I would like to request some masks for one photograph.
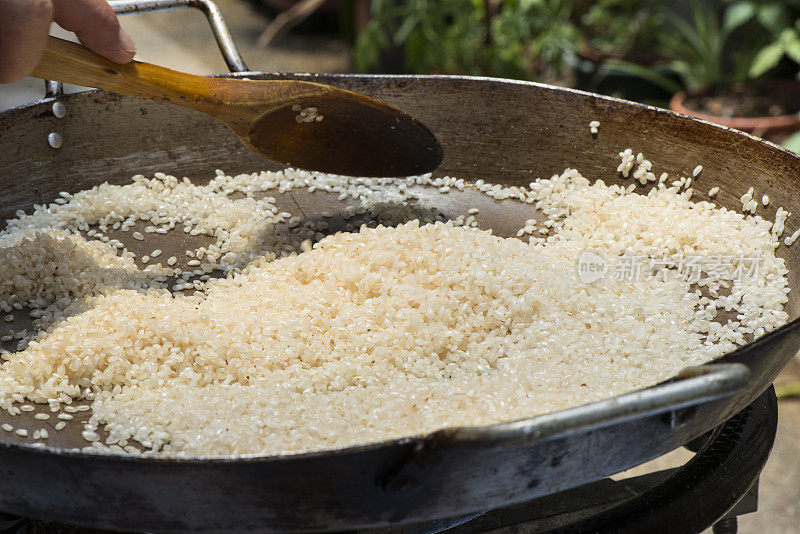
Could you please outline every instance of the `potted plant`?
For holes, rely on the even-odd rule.
[[[795,79],[785,79],[765,76],[784,66],[795,78],[800,57],[800,21],[796,22],[800,2],[779,0],[740,0],[727,3],[720,9],[708,3],[693,2],[690,22],[673,12],[668,26],[659,32],[662,53],[670,59],[669,66],[679,74],[684,87],[676,91],[670,102],[671,109],[779,142],[800,129],[800,83]]]

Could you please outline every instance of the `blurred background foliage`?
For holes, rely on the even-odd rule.
[[[388,73],[485,75],[553,83],[607,94],[705,116],[719,116],[724,125],[727,118],[784,116],[800,113],[800,0],[371,0],[369,21],[353,40],[354,67],[361,72]],[[795,126],[772,130],[770,125],[747,130],[800,150],[800,134],[788,137],[800,128],[800,118]]]
[[[418,74],[475,74],[534,80],[563,78],[577,61],[585,59],[606,66],[620,67],[652,79],[644,70],[634,70],[631,65],[651,69],[655,66],[669,68],[674,76],[671,82],[659,81],[670,89],[699,87],[725,82],[742,81],[763,76],[776,68],[786,59],[797,64],[800,59],[800,0],[658,1],[653,0],[372,0],[371,19],[354,44],[354,62],[358,70],[367,72],[400,71]]]
[[[359,37],[354,48],[354,58],[357,69],[364,71],[382,70],[400,67],[407,72],[420,74],[443,73],[467,73],[536,80],[546,74],[561,75],[569,61],[584,48],[608,57],[650,42],[659,15],[641,0],[381,0],[373,0],[371,21]]]

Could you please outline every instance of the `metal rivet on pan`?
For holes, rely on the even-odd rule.
[[[48,135],[48,143],[52,148],[57,149],[63,145],[63,141],[62,137],[57,133],[53,132]]]
[[[66,116],[67,112],[66,106],[61,102],[55,102],[52,106],[52,112],[55,117],[60,119]]]

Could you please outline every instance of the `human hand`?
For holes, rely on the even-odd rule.
[[[86,47],[116,63],[126,63],[132,61],[135,51],[135,44],[128,34],[121,28],[114,12],[105,0],[0,0],[0,83],[11,83],[17,81],[31,73],[38,63],[46,46],[50,24],[54,21],[67,31],[73,31]]]

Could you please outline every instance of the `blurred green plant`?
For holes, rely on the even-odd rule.
[[[584,45],[606,54],[612,54],[632,44],[631,36],[639,35],[652,26],[645,0],[447,0],[372,0],[372,20],[356,41],[354,52],[356,67],[362,71],[371,71],[379,65],[384,54],[393,49],[401,51],[406,71],[420,74],[439,73],[480,74],[538,80],[546,70],[557,75],[563,71],[570,57],[576,56]]]
[[[572,2],[565,0],[506,0],[500,4],[496,13],[490,20],[484,50],[484,73],[514,78],[539,79],[548,67],[555,74],[562,73],[570,56],[574,56],[579,52],[581,34],[570,18],[573,7]]]
[[[800,64],[800,0],[728,0],[724,3],[698,0],[692,2],[689,17],[672,10],[666,11],[665,26],[658,31],[659,52],[666,58],[668,66],[681,78],[682,87],[670,79],[659,76],[649,69],[619,61],[616,66],[660,85],[671,92],[747,81],[762,77],[775,68],[784,56]]]
[[[759,48],[748,69],[748,77],[755,78],[762,76],[777,66],[783,57],[787,57],[795,62],[800,63],[800,10],[800,1],[794,0],[734,0],[728,7],[725,13],[726,23],[739,27],[755,22],[763,29],[769,38],[763,46]]]
[[[656,43],[656,36],[661,23],[661,14],[657,8],[662,2],[658,0],[574,0],[574,19],[587,47],[606,56],[619,58],[626,56],[632,51],[650,50]]]
[[[744,79],[752,59],[744,57],[742,52],[731,54],[729,39],[735,29],[741,25],[742,21],[722,22],[723,14],[710,2],[693,2],[691,22],[675,14],[670,19],[670,25],[659,34],[662,53],[670,59],[670,66],[682,79],[685,86],[689,88],[713,85],[726,81],[736,81]]]
[[[404,49],[406,63],[411,71],[420,73],[464,71],[474,73],[476,60],[485,39],[482,2],[475,0],[372,0],[372,19],[357,40],[354,49],[354,59],[358,70],[369,70],[378,64],[383,53],[390,49],[400,47]]]
[[[800,154],[800,132],[798,132],[793,134],[781,142],[782,146],[796,153]]]
[[[414,73],[479,74],[528,79],[540,79],[544,73],[561,74],[572,58],[588,50],[615,69],[647,79],[671,92],[750,80],[765,76],[785,58],[800,63],[800,0],[693,0],[677,4],[660,0],[371,0],[371,20],[354,44],[354,58],[358,71],[379,70],[384,59],[392,54],[403,62],[389,67]],[[680,79],[680,83],[638,63],[624,60],[642,49],[654,50]]]

